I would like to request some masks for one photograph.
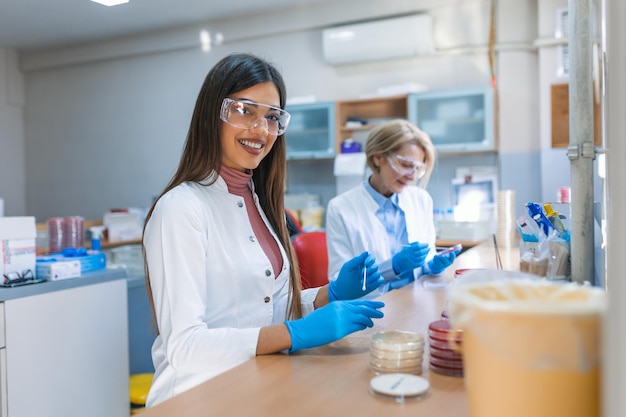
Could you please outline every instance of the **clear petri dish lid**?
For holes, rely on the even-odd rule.
[[[411,351],[422,350],[424,346],[424,337],[422,334],[408,331],[394,330],[386,330],[375,333],[371,338],[370,349],[381,351]]]
[[[430,388],[430,384],[427,379],[416,375],[400,373],[393,373],[376,376],[370,380],[370,393],[377,396],[399,402],[404,402],[408,400],[418,400],[423,398],[428,395]]]

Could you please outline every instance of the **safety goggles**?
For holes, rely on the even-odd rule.
[[[280,135],[284,133],[288,125],[291,116],[288,112],[278,107],[254,102],[249,100],[241,100],[225,98],[222,103],[220,115],[221,120],[232,126],[245,129],[252,129],[257,127],[260,123],[264,123],[265,127],[270,134],[275,135]]]
[[[21,273],[16,271],[3,274],[3,285],[7,285],[25,282],[31,280],[35,278],[32,269],[27,269]]]
[[[410,177],[416,174],[418,179],[422,178],[426,172],[427,167],[425,163],[409,158],[399,155],[395,154],[393,155],[386,155],[386,158],[391,168],[397,173],[401,175]]]

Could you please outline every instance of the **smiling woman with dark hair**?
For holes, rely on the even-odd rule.
[[[319,288],[301,290],[300,277],[286,224],[283,193],[286,167],[285,133],[291,116],[284,110],[286,96],[284,82],[278,71],[266,61],[250,54],[233,54],[222,59],[209,72],[199,93],[179,166],[171,181],[153,204],[146,219],[143,238],[146,280],[158,333],[151,351],[156,372],[146,405],[152,406],[259,355],[287,350],[291,352],[332,342],[350,333],[373,326],[372,319],[383,317],[381,302],[354,300],[378,287],[383,282],[374,258],[365,252],[346,262],[337,280]],[[364,267],[367,271],[365,288],[362,287]]]

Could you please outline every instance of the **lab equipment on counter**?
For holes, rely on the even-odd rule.
[[[422,366],[424,350],[424,336],[419,333],[401,330],[384,330],[376,333],[371,337],[369,352],[369,370],[376,374],[393,373],[422,374]]]
[[[449,289],[447,307],[451,328],[463,330],[463,341],[457,346],[463,354],[464,375],[470,417],[552,417],[557,416],[580,417],[597,417],[601,416],[602,346],[601,328],[606,309],[606,294],[603,289],[571,283],[556,283],[524,273],[492,270],[466,276]]]
[[[91,234],[91,249],[95,251],[99,251],[102,250],[101,243],[104,231],[106,227],[103,225],[99,226],[93,226],[89,228],[89,230]]]
[[[370,393],[377,396],[378,398],[389,399],[397,403],[403,403],[409,400],[419,400],[427,396],[429,392],[430,383],[426,378],[411,374],[399,373],[378,375],[370,380]]]
[[[559,234],[561,237],[565,238],[565,236],[569,236],[568,232],[562,222],[559,213],[555,211],[549,203],[544,203],[543,207],[545,211],[546,216],[554,228]],[[566,239],[569,240],[569,237]]]
[[[549,203],[542,205],[537,203],[529,202],[526,206],[528,210],[528,216],[522,216],[517,219],[517,228],[521,238],[520,247],[520,270],[531,273],[554,280],[569,280],[571,276],[570,242],[570,233],[561,221],[561,216],[555,211]]]
[[[452,252],[461,251],[462,249],[462,245],[459,243],[458,243],[454,245],[437,253],[439,255],[444,255],[448,254]]]
[[[447,313],[442,313],[442,319],[431,322],[428,329],[429,347],[429,352],[430,356],[429,367],[431,371],[442,375],[459,377],[463,377],[463,362],[461,353],[454,350],[452,343],[459,345],[462,343],[463,331],[453,331],[447,318]]]
[[[5,278],[1,281],[11,281],[14,283],[30,281],[27,279],[30,275],[34,279],[34,275],[36,259],[36,230],[35,217],[29,216],[12,216],[8,217],[0,217],[0,278]]]
[[[37,257],[36,268],[38,278],[42,277],[51,280],[55,280],[79,277],[88,272],[101,270],[106,268],[106,257],[103,252],[90,250],[83,248],[76,249],[72,248],[66,248],[61,252]]]

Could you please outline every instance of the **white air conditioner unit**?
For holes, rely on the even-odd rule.
[[[433,52],[431,15],[423,14],[418,14],[363,23],[352,24],[323,30],[323,50],[325,60],[333,64],[340,64],[391,59],[405,57],[409,57]]]

